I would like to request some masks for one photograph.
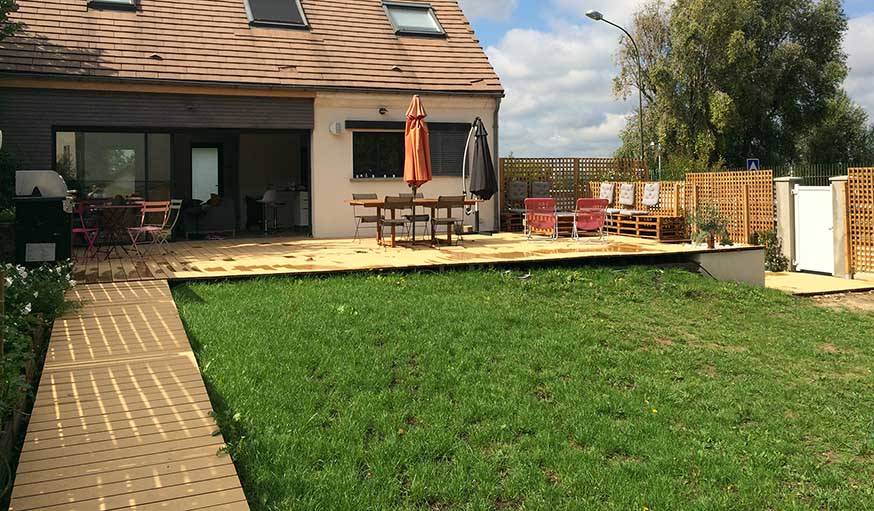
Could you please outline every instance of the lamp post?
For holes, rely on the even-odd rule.
[[[642,94],[643,77],[641,56],[636,41],[628,31],[621,26],[606,19],[601,12],[595,10],[591,10],[586,13],[586,16],[595,21],[602,21],[619,29],[628,37],[634,47],[637,59],[638,69],[639,114],[640,144],[641,162],[646,163],[644,133],[644,116]]]

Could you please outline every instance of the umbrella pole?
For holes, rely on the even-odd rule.
[[[413,204],[412,213],[413,213],[412,220],[412,245],[415,246],[416,221],[416,216],[417,212],[416,211],[415,200],[417,193],[417,186],[413,186],[412,189],[413,200]]]

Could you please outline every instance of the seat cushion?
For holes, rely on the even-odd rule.
[[[653,182],[645,184],[644,193],[642,201],[643,205],[650,207],[654,207],[658,206],[660,197],[660,183],[656,182]]]
[[[619,204],[623,206],[633,206],[635,201],[635,187],[634,183],[622,183],[621,188],[620,186]]]
[[[614,183],[604,182],[606,183],[601,183],[600,188],[599,198],[608,200],[608,205],[613,203],[615,186]]]
[[[361,223],[376,223],[379,221],[380,217],[376,216],[357,216],[355,217],[361,221]]]

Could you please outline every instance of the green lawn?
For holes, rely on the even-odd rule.
[[[499,270],[262,280],[181,286],[174,291],[253,510],[472,509],[601,509],[666,511],[684,509],[874,509],[874,316],[827,310],[777,292],[721,283],[679,271],[585,269],[539,269],[526,279]]]

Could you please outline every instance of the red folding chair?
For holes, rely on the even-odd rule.
[[[140,225],[137,227],[132,227],[128,228],[128,233],[133,247],[140,256],[144,255],[139,248],[140,241],[144,241],[150,245],[155,245],[160,243],[161,234],[166,227],[169,217],[171,203],[168,201],[142,202]]]
[[[524,200],[525,208],[525,230],[526,234],[529,239],[534,235],[541,235],[550,237],[552,239],[558,239],[558,218],[556,214],[556,201],[552,198],[529,198]]]
[[[582,198],[577,200],[575,213],[573,235],[574,239],[579,239],[581,233],[598,233],[599,238],[603,239],[607,211],[610,201],[606,199]]]
[[[76,203],[75,210],[75,214],[78,219],[78,225],[74,225],[72,229],[73,237],[81,235],[86,244],[82,260],[86,262],[93,258],[97,255],[96,241],[99,235],[99,230],[96,224],[90,225],[86,221],[86,217],[90,212],[90,203],[81,201]]]

